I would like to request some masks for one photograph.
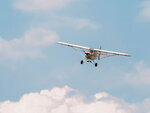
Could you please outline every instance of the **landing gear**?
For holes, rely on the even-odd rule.
[[[95,63],[95,67],[99,66],[97,65],[99,64]]]
[[[86,61],[92,63],[92,61],[88,61],[90,60]]]
[[[87,60],[87,62],[94,64],[95,67],[99,66],[98,65],[98,63],[93,62],[95,61]],[[83,64],[84,62],[85,61],[81,60],[80,64]]]
[[[82,59],[80,63],[83,64],[83,60]]]

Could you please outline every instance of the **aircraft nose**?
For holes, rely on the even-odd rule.
[[[84,53],[87,55],[89,55],[89,53]]]

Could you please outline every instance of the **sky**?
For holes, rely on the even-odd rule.
[[[150,46],[150,0],[125,0],[123,1],[113,0],[36,0],[1,0],[0,3],[0,113],[27,113],[60,113],[60,111],[63,113],[97,113],[101,112],[110,113],[149,113],[150,111],[150,58],[150,54],[149,50]],[[102,49],[106,50],[126,53],[131,55],[132,57],[117,56],[100,60],[96,69],[91,63],[85,63],[80,66],[80,61],[85,59],[77,53],[71,48],[56,44],[55,41],[61,41],[93,48],[98,48],[102,45]]]

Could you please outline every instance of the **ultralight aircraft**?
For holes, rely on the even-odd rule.
[[[112,56],[118,55],[123,56],[128,56],[128,57],[131,55],[124,53],[116,52],[104,50],[101,49],[101,45],[99,49],[94,49],[87,47],[77,45],[73,44],[66,43],[62,42],[56,42],[56,43],[67,46],[71,47],[77,52],[82,55],[85,59],[86,60],[81,60],[81,62],[79,63],[83,64],[85,62],[89,62],[94,64],[96,68],[98,65],[99,64],[95,62],[96,59],[100,60],[100,59]],[[80,49],[84,51],[77,50]],[[81,53],[83,52],[84,54]],[[86,50],[88,51],[85,51]]]

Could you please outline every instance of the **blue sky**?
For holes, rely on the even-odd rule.
[[[56,0],[56,2],[51,0],[37,1],[29,0],[25,1],[13,0],[2,0],[0,3],[0,63],[0,102],[3,102],[7,100],[13,101],[17,101],[25,94],[32,92],[38,92],[44,89],[50,89],[56,86],[61,87],[67,85],[72,88],[78,90],[83,95],[90,96],[98,92],[106,92],[115,97],[124,100],[129,103],[134,103],[141,102],[150,97],[150,57],[149,59],[150,54],[149,50],[150,46],[149,41],[150,43],[150,0],[134,0],[130,1],[106,0]],[[92,65],[87,63],[83,65],[80,65],[80,60],[84,59],[70,48],[56,44],[55,41],[61,41],[86,46],[93,48],[97,48],[101,45],[102,49],[122,52],[127,53],[132,55],[132,57],[122,57],[118,56],[105,59],[99,61],[99,65],[97,69]]]

